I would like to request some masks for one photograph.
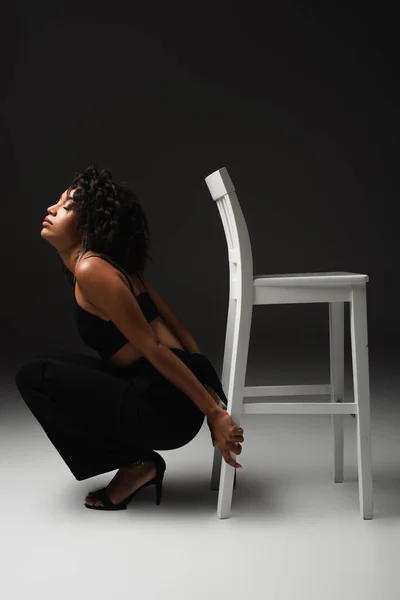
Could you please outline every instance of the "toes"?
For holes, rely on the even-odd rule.
[[[86,499],[86,504],[90,505],[91,506],[103,506],[102,502],[100,500],[96,499],[96,500],[91,499],[93,500],[88,499],[87,501]]]

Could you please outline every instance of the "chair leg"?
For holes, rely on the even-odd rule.
[[[220,449],[215,445],[213,456],[212,474],[211,481],[211,490],[219,490],[219,482],[221,469],[222,455]]]
[[[232,318],[232,325],[234,329],[232,337],[232,350],[226,363],[223,375],[223,381],[227,390],[228,406],[228,411],[231,415],[236,426],[240,426],[240,421],[243,411],[243,395],[245,387],[245,380],[247,365],[252,314],[252,305],[247,291],[243,301],[240,307],[240,314],[235,314]],[[237,470],[228,464],[225,460],[221,460],[220,481],[217,508],[217,517],[220,519],[230,518],[234,483],[234,477]],[[231,453],[232,457],[236,459],[237,455]],[[253,290],[249,286],[246,290]]]
[[[213,463],[212,469],[211,488],[213,490],[219,490],[219,485],[221,469],[222,460],[222,456],[221,452],[217,446],[214,448]],[[235,468],[233,488],[236,489],[236,477],[237,471]]]
[[[331,402],[343,402],[344,396],[344,303],[342,302],[329,303],[329,320],[330,342],[330,376],[332,389],[331,398]],[[343,432],[344,420],[344,415],[331,415],[332,430],[333,438],[333,478],[334,482],[343,482],[344,450],[344,436]]]
[[[373,513],[372,467],[370,425],[370,396],[369,373],[367,317],[366,294],[366,284],[353,288],[350,313],[351,321],[351,333],[354,391],[355,401],[358,405],[357,432],[357,452],[360,512],[363,519],[372,519]]]

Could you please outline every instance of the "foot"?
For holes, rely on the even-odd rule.
[[[124,468],[120,468],[109,483],[105,489],[108,491],[115,486],[116,486],[124,479],[125,475]],[[97,493],[97,489],[96,491],[90,491],[87,495],[85,499],[86,503],[91,497],[96,497]],[[133,466],[137,464],[138,463],[131,463],[133,464],[129,466]]]
[[[121,502],[138,488],[155,477],[156,473],[156,469],[154,461],[145,461],[131,464],[129,467],[122,467],[117,473],[105,489],[110,501],[116,504]],[[101,500],[95,497],[88,495],[84,502],[89,505],[103,506]]]

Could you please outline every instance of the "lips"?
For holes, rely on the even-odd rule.
[[[46,217],[44,220],[44,222],[49,222],[47,223],[52,224],[50,220]]]

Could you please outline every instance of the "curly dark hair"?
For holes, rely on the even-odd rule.
[[[82,173],[76,173],[71,184],[68,188],[68,192],[74,191],[71,209],[75,212],[78,231],[81,235],[82,243],[79,258],[87,251],[105,254],[130,274],[140,273],[142,277],[148,260],[153,261],[149,253],[151,235],[147,218],[134,192],[123,182],[113,181],[111,172],[106,169],[99,169],[92,164]],[[73,275],[63,263],[62,269],[71,283],[75,280]]]

